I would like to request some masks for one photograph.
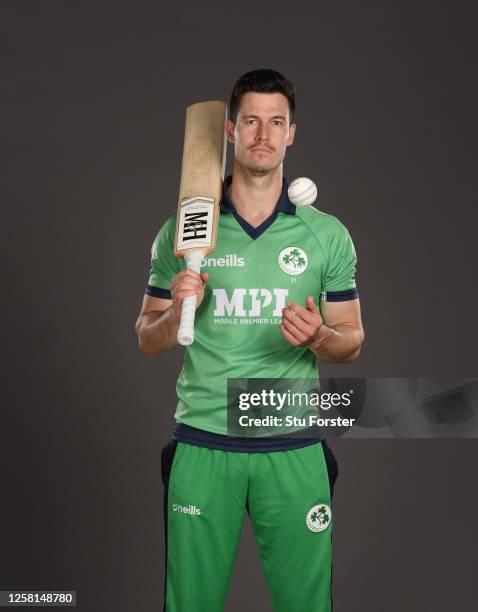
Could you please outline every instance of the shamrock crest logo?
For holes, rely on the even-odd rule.
[[[320,532],[326,530],[331,523],[332,515],[331,509],[328,505],[324,504],[319,504],[312,507],[308,512],[306,518],[306,522],[307,526],[311,531],[316,532]]]
[[[303,273],[306,269],[308,265],[308,257],[304,250],[296,246],[292,246],[284,249],[279,253],[278,259],[278,263],[281,269],[288,274],[295,276]]]

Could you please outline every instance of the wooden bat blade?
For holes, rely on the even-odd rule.
[[[187,252],[199,249],[206,254],[215,249],[219,204],[222,193],[222,185],[224,178],[226,141],[225,132],[225,123],[227,116],[227,105],[220,101],[208,101],[191,105],[187,108],[183,155],[174,254],[178,257],[184,257]]]
[[[184,257],[188,268],[199,273],[203,257],[214,250],[216,243],[216,236],[219,214],[219,205],[222,194],[222,186],[224,178],[226,147],[225,123],[227,116],[227,105],[222,101],[208,101],[191,105],[187,108],[181,178],[174,249],[174,254],[178,257]],[[183,299],[180,325],[178,333],[178,343],[187,346],[193,343],[194,337],[194,325],[196,305],[196,294]]]

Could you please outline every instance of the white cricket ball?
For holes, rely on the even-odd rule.
[[[315,201],[317,197],[317,188],[314,182],[310,178],[302,177],[293,180],[290,184],[288,190],[288,196],[291,202],[297,207],[302,207],[312,205]]]

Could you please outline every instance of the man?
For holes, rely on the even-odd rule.
[[[171,217],[161,229],[153,245],[149,283],[136,327],[141,350],[152,357],[175,346],[183,298],[197,293],[195,341],[185,352],[184,365],[177,383],[178,402],[173,439],[162,452],[162,470],[165,492],[166,559],[165,608],[168,612],[219,612],[223,609],[245,510],[250,515],[275,612],[329,612],[331,608],[331,497],[337,472],[335,459],[324,439],[288,437],[242,438],[227,436],[226,400],[227,378],[318,378],[315,360],[345,362],[357,358],[364,338],[355,279],[355,250],[346,228],[335,218],[310,207],[298,209],[289,201],[282,167],[287,147],[293,144],[296,126],[293,122],[295,99],[293,85],[274,70],[258,70],[242,75],[232,91],[226,134],[235,151],[232,176],[225,180],[215,253],[205,259],[202,275],[185,269],[184,261],[173,257],[175,218]]]

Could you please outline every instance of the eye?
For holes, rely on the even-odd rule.
[[[278,119],[274,119],[272,122],[274,126],[279,127],[284,125],[284,122],[282,120]]]
[[[257,120],[254,118],[248,118],[250,119],[246,119],[245,122],[246,125],[251,125],[255,124]]]

